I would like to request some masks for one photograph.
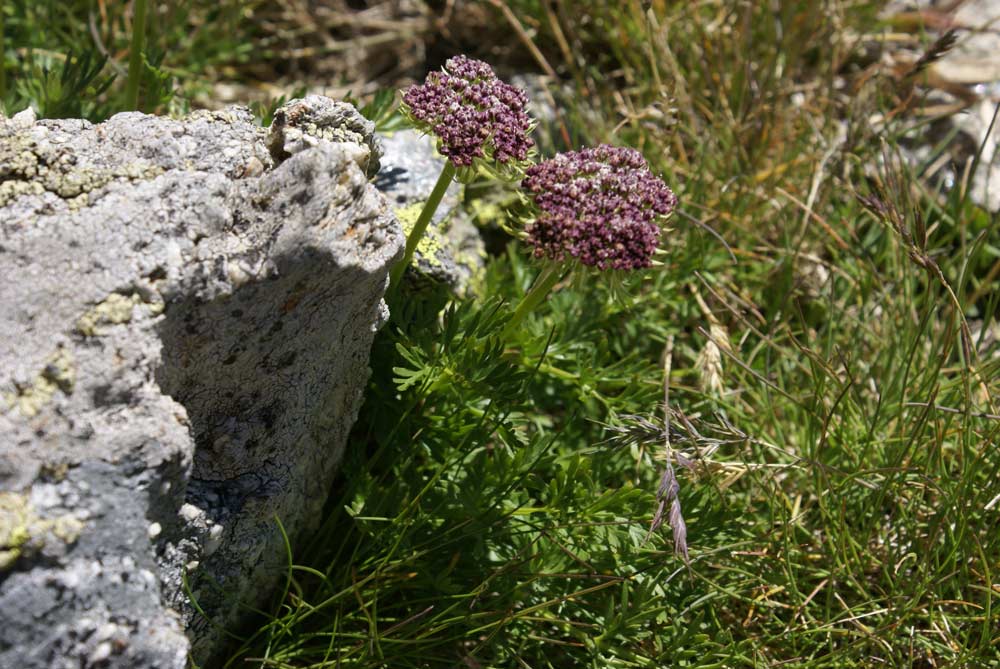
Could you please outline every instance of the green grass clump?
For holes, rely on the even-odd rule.
[[[191,99],[202,97],[226,69],[247,62],[252,54],[247,20],[258,2],[243,0],[208,2],[204,0],[169,1],[137,0],[130,2],[79,0],[3,0],[0,4],[0,57],[0,110],[9,115],[31,106],[44,118],[84,118],[97,122],[117,112],[137,109],[151,113],[185,112]],[[132,30],[139,13],[147,14],[146,31]]]
[[[861,34],[875,26],[876,4],[787,2],[776,4],[591,2],[568,13],[569,3],[509,3],[521,25],[536,26],[539,49],[574,82],[575,95],[564,98],[542,151],[608,140],[639,147],[678,192],[681,204],[665,240],[664,265],[615,287],[593,280],[562,286],[508,342],[499,337],[510,310],[539,271],[516,243],[489,264],[483,294],[413,328],[409,313],[380,335],[372,358],[375,372],[325,528],[289,572],[290,586],[273,619],[237,658],[277,667],[859,666],[1000,666],[995,602],[1000,539],[994,530],[999,467],[993,334],[996,221],[955,194],[932,193],[897,156],[897,143],[917,124],[904,114],[871,126],[871,114],[898,106],[893,79],[870,77],[851,95],[840,92],[863,67],[855,51]],[[692,463],[677,468],[690,552],[690,567],[674,552],[669,528],[649,535],[663,463],[663,349],[669,348],[672,448]],[[572,46],[560,62],[560,39]]]

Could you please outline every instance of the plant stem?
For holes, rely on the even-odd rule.
[[[139,110],[138,101],[139,87],[143,62],[143,53],[145,46],[145,30],[147,7],[147,0],[134,0],[132,30],[132,37],[129,58],[129,65],[126,89],[125,109],[130,110]]]
[[[0,107],[6,114],[11,114],[15,111],[12,109],[3,109],[4,102],[7,98],[7,41],[4,37],[4,7],[7,3],[2,0],[0,0]]]
[[[4,8],[5,2],[0,0],[0,107],[2,107],[6,98],[7,89],[6,80],[6,70],[4,26]]]
[[[390,290],[394,291],[398,290],[398,285],[411,261],[417,246],[443,197],[454,177],[456,170],[450,161],[447,161],[415,224],[407,237],[405,249],[403,258],[392,268],[390,275]]]
[[[563,275],[562,266],[557,263],[549,263],[538,276],[530,289],[517,307],[512,317],[505,327],[501,335],[502,339],[508,340],[527,314],[540,304]]]

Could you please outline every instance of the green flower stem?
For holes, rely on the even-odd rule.
[[[6,98],[7,89],[6,80],[6,69],[4,28],[4,8],[5,2],[0,0],[0,106],[1,108]],[[9,113],[13,110],[5,110]]]
[[[445,165],[415,224],[407,237],[405,249],[403,258],[392,268],[390,276],[390,290],[396,291],[404,273],[412,259],[416,248],[450,184],[455,176],[456,170],[450,161],[446,161]]]
[[[555,263],[549,263],[537,278],[528,292],[517,307],[512,317],[505,327],[501,335],[502,339],[508,340],[523,320],[525,316],[537,307],[548,294],[555,285],[563,276],[562,265]]]
[[[145,31],[147,7],[147,0],[135,0],[133,9],[132,36],[129,57],[129,64],[126,91],[125,108],[129,110],[138,110],[138,96],[143,64],[143,53],[145,46]]]

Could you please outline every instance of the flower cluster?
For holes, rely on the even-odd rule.
[[[570,256],[589,266],[605,269],[636,269],[650,267],[662,231],[655,219],[671,212],[677,204],[676,196],[662,181],[651,173],[642,155],[634,149],[601,145],[597,147],[563,153],[528,169],[522,185],[532,196],[539,211],[537,218],[527,229],[528,241],[533,247],[536,257],[546,256],[560,261]]]
[[[403,101],[410,117],[420,126],[440,139],[440,151],[458,167],[471,165],[475,158],[491,157],[501,164],[525,160],[533,143],[529,137],[532,121],[526,111],[527,95],[520,89],[500,81],[488,64],[463,56],[457,56],[448,60],[443,71],[429,74],[424,84],[410,87],[404,94]]]

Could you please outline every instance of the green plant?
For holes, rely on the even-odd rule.
[[[440,313],[437,303],[389,298],[394,318],[377,337],[371,356],[372,378],[321,528],[303,545],[288,547],[289,576],[268,617],[231,659],[230,666],[480,667],[998,667],[997,596],[1000,413],[997,405],[998,216],[974,207],[963,192],[928,188],[919,167],[898,159],[898,145],[926,122],[909,111],[922,89],[921,77],[901,80],[879,68],[883,3],[850,0],[725,3],[621,0],[499,0],[479,5],[519,39],[508,65],[521,71],[526,53],[543,73],[554,103],[535,137],[546,154],[605,143],[636,148],[679,193],[658,266],[621,277],[617,286],[576,274],[530,308],[506,334],[514,309],[542,272],[519,239],[500,249],[487,264],[482,299],[458,300]],[[2,4],[7,88],[0,96],[8,113],[37,102],[95,119],[122,108],[125,69],[114,58],[128,51],[127,3],[106,3],[91,35],[87,2],[7,1]],[[272,83],[286,56],[274,44],[298,45],[304,32],[249,19],[260,3],[169,4],[149,38],[150,63],[176,80],[180,96],[195,99],[218,80]],[[649,531],[682,504],[688,563],[674,531]],[[364,113],[383,127],[393,122],[392,94],[382,93]],[[478,181],[465,191],[473,206],[486,190]],[[499,219],[522,203],[498,198]],[[329,33],[314,31],[310,44],[329,42]]]
[[[251,47],[247,36],[254,26],[245,21],[256,4],[245,0],[158,2],[143,1],[94,3],[89,0],[5,0],[0,9],[2,64],[0,68],[0,106],[9,114],[33,105],[41,116],[70,115],[98,122],[119,111],[139,109],[155,114],[187,107],[187,101],[203,95],[209,81],[219,78],[219,68],[248,60]],[[132,30],[133,20],[139,25],[142,11],[155,17],[155,31]],[[129,53],[128,65],[118,62],[119,55]]]
[[[677,202],[676,196],[661,180],[649,172],[645,159],[634,149],[601,145],[595,148],[561,153],[528,169],[522,186],[534,203],[533,220],[528,224],[525,236],[534,256],[547,258],[549,263],[515,310],[504,330],[504,335],[510,336],[529,312],[536,308],[563,276],[572,269],[591,268],[598,270],[629,271],[651,267],[663,233],[659,219],[671,213]]]
[[[409,88],[403,95],[403,113],[414,126],[437,137],[439,150],[447,159],[439,177],[407,238],[403,258],[391,269],[390,282],[393,292],[398,290],[400,281],[411,261],[417,246],[450,184],[457,176],[466,182],[481,171],[515,180],[527,162],[533,142],[528,136],[533,124],[526,111],[527,97],[523,91],[499,80],[488,64],[461,56],[450,58],[442,71],[430,74],[424,84]]]
[[[243,654],[266,666],[469,666],[498,667],[631,666],[987,666],[996,665],[995,586],[1000,540],[990,529],[999,472],[992,330],[997,298],[988,292],[996,218],[973,210],[957,194],[939,198],[892,152],[912,121],[903,114],[878,127],[868,123],[873,111],[897,106],[891,84],[871,78],[850,101],[836,96],[835,79],[853,74],[852,45],[843,29],[872,20],[874,5],[805,3],[577,3],[509,2],[514,18],[537,29],[540,56],[560,62],[578,97],[560,114],[568,136],[588,145],[608,141],[637,147],[678,187],[680,203],[659,267],[622,278],[619,287],[577,278],[539,302],[503,337],[511,312],[499,303],[464,302],[444,315],[380,334],[373,355],[373,379],[326,526],[292,568],[293,590]],[[484,293],[513,305],[539,276],[517,243],[488,264]],[[690,568],[654,525],[682,502]],[[789,105],[790,93],[804,91],[802,105]],[[671,389],[663,420],[663,382]],[[660,357],[669,350],[666,380]]]
[[[64,58],[41,59],[44,63],[36,63],[29,77],[16,81],[16,96],[36,109],[43,118],[72,118],[81,116],[88,100],[98,98],[113,84],[114,75],[102,75],[106,59],[96,59],[91,51],[79,56],[70,53]]]
[[[7,73],[6,50],[6,33],[5,26],[6,2],[0,5],[0,107],[4,107],[7,99]]]

